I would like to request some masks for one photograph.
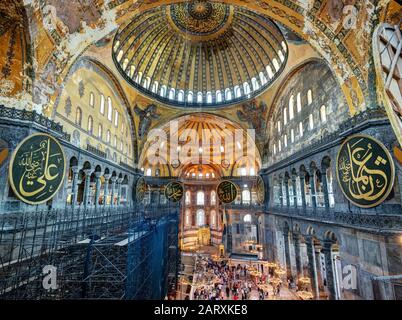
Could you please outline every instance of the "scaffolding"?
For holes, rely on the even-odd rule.
[[[166,281],[167,267],[178,263],[178,251],[172,252],[171,248],[177,247],[177,230],[179,209],[175,207],[151,207],[128,208],[118,207],[110,208],[72,209],[15,213],[7,213],[0,215],[0,298],[5,299],[137,299],[141,298],[160,299],[166,295],[167,285]],[[47,265],[57,269],[57,289],[44,289],[44,269]]]

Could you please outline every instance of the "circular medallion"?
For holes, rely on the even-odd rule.
[[[389,152],[383,144],[371,137],[366,135],[353,135],[346,139],[340,148],[337,158],[336,169],[338,182],[343,193],[348,200],[357,206],[364,208],[371,208],[379,205],[387,198],[393,187],[395,176],[395,170],[393,160]]]
[[[41,204],[53,198],[62,185],[64,179],[66,167],[66,163],[64,151],[60,144],[55,138],[48,134],[38,133],[30,136],[26,138],[19,144],[14,152],[10,162],[9,173],[10,184],[14,192],[19,199],[29,204]]]
[[[173,159],[171,163],[171,166],[175,169],[177,169],[181,164],[180,160],[178,159]]]
[[[138,179],[136,185],[136,199],[137,203],[141,202],[144,199],[146,191],[147,186],[144,177],[142,177]]]
[[[182,199],[184,192],[184,188],[182,183],[177,181],[172,181],[174,182],[170,182],[165,188],[165,196],[169,201],[174,202],[178,202]]]
[[[257,181],[257,199],[260,204],[263,204],[265,199],[265,185],[263,180],[261,176],[258,176]]]
[[[230,181],[226,180],[224,181],[223,181],[218,185],[217,190],[218,197],[222,203],[229,204],[233,202],[236,198],[238,194],[238,192],[237,185]]]
[[[223,159],[221,162],[221,166],[226,169],[228,169],[230,165],[230,163],[227,159]]]

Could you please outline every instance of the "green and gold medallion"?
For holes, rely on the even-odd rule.
[[[169,201],[174,202],[178,202],[182,199],[184,192],[184,188],[182,183],[178,181],[172,181],[174,182],[170,182],[165,188],[165,196]]]
[[[257,181],[257,199],[260,204],[263,204],[265,199],[265,185],[263,180],[261,176],[258,176]]]
[[[346,139],[338,152],[336,169],[338,182],[343,193],[349,201],[358,206],[364,208],[372,208],[382,203],[389,195],[393,187],[395,176],[394,162],[389,152],[383,144],[371,137],[366,135],[353,135]]]
[[[218,197],[222,203],[229,204],[233,202],[236,198],[238,194],[238,190],[237,185],[230,181],[226,180],[224,180],[218,185],[217,190]]]
[[[142,201],[144,199],[147,187],[146,184],[144,177],[142,177],[137,180],[135,191],[136,202],[138,203]]]
[[[31,135],[23,140],[17,147],[12,156],[9,168],[9,176],[10,184],[14,192],[19,199],[29,204],[40,204],[52,199],[62,185],[64,179],[66,167],[66,163],[64,151],[59,143],[55,138],[47,134],[39,133]]]

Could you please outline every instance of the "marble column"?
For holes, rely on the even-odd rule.
[[[101,177],[102,173],[100,172],[95,172],[95,200],[94,198],[95,203],[95,207],[98,207],[99,205],[99,201],[101,185]]]
[[[287,272],[287,276],[290,277],[292,276],[292,272],[291,263],[290,252],[289,235],[289,231],[285,230],[283,233],[284,239],[285,254],[286,268]]]
[[[329,295],[329,299],[331,300],[335,300],[336,299],[335,290],[335,285],[334,268],[332,256],[332,248],[333,242],[329,241],[324,241],[323,251],[325,257],[326,277],[326,283]]]
[[[91,169],[86,169],[84,170],[85,176],[84,193],[84,207],[86,208],[88,205],[89,200],[90,182],[92,171]]]
[[[310,173],[310,188],[312,208],[314,209],[317,207],[316,196],[315,198],[316,193],[315,186],[315,170],[311,170]]]
[[[315,248],[315,253],[314,251],[315,257],[316,266],[317,276],[317,281],[318,289],[321,290],[323,286],[323,280],[321,269],[321,254],[322,246],[320,245],[315,245],[314,250]]]
[[[305,211],[306,207],[306,203],[305,186],[305,175],[303,174],[300,175],[301,193],[302,203],[302,207]]]
[[[290,206],[289,191],[288,179],[286,179],[284,180],[285,188],[286,204],[287,208],[291,207]]]
[[[123,179],[121,178],[120,177],[117,181],[117,187],[118,191],[117,198],[117,205],[120,206],[121,197],[122,183]]]
[[[106,206],[108,194],[109,184],[109,180],[111,175],[109,174],[104,174],[104,180],[105,178],[104,185],[104,197],[103,206]]]
[[[117,178],[116,176],[112,176],[111,179],[112,183],[111,188],[111,205],[112,207],[116,204],[114,204],[115,190]]]
[[[280,191],[279,189],[280,201],[281,201],[280,205],[283,209],[283,202],[284,204],[283,197],[284,197],[283,192],[283,180],[280,180],[280,189],[279,187]]]
[[[311,236],[305,236],[307,248],[307,255],[308,259],[309,273],[311,281],[312,289],[314,295],[316,299],[319,299],[319,293],[317,265],[315,250],[314,242],[314,238]]]
[[[301,235],[296,233],[293,233],[293,239],[295,251],[296,268],[297,274],[297,275],[302,277],[303,275],[302,265],[301,258],[300,241],[301,243]]]
[[[73,175],[72,178],[72,187],[71,191],[72,195],[72,200],[71,198],[72,203],[71,204],[72,208],[74,208],[77,200],[78,179],[78,176],[79,170],[77,166],[71,167]]]

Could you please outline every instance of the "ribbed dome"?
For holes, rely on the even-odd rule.
[[[113,58],[118,69],[128,82],[145,94],[159,101],[176,106],[201,106],[206,107],[236,103],[253,97],[260,93],[276,79],[285,65],[287,58],[287,48],[284,37],[279,29],[270,19],[247,9],[221,3],[212,3],[205,1],[193,1],[189,2],[157,7],[139,14],[118,32],[115,38],[113,48]]]

